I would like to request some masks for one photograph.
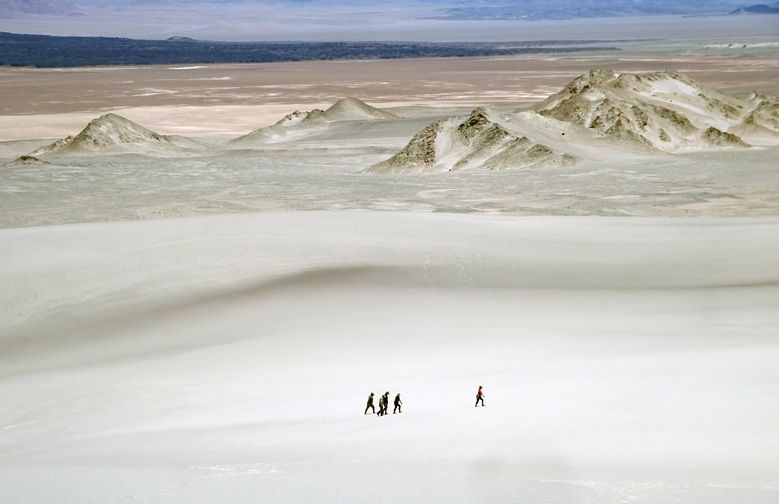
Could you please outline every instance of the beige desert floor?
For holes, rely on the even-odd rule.
[[[648,52],[636,49],[601,53],[521,56],[494,58],[465,58],[241,64],[137,66],[60,69],[0,68],[0,141],[57,137],[78,132],[87,121],[106,111],[116,111],[162,133],[194,135],[237,135],[274,122],[292,110],[326,106],[345,96],[355,96],[381,107],[424,106],[467,108],[482,104],[528,103],[546,97],[578,75],[594,67],[605,67],[634,72],[668,69],[678,70],[721,90],[739,94],[755,89],[768,94],[779,94],[779,59],[774,51],[759,50],[729,54],[705,51],[700,43],[694,54],[682,47],[669,51]]]

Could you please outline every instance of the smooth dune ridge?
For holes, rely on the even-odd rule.
[[[183,501],[229,494],[231,502],[255,502],[259,495],[291,501],[359,501],[375,497],[364,477],[419,500],[441,495],[442,490],[425,482],[433,473],[451,502],[472,502],[486,485],[493,499],[553,495],[558,502],[621,502],[627,495],[637,502],[668,502],[682,494],[686,502],[724,502],[735,495],[770,503],[772,468],[776,466],[776,361],[779,351],[771,328],[777,326],[779,227],[777,219],[652,219],[523,217],[363,212],[311,212],[256,214],[0,230],[1,241],[14,245],[0,250],[3,284],[0,371],[3,377],[0,464],[17,466],[3,473],[0,493],[33,500],[51,484],[46,468],[54,464],[69,483],[62,486],[62,502],[99,502],[131,481],[145,483],[133,493],[146,502]],[[362,412],[368,392],[403,393],[404,413],[380,419]],[[101,489],[85,496],[76,483],[101,474]],[[487,408],[472,408],[477,385],[486,386]],[[147,470],[150,459],[162,476],[156,480]]]

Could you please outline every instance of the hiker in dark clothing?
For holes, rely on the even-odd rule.
[[[479,387],[476,398],[476,402],[475,406],[478,407],[480,401],[482,406],[484,406],[484,396],[482,388],[482,386],[479,386]]]
[[[394,402],[394,407],[393,414],[400,413],[402,413],[401,408],[402,403],[399,392],[395,397]]]
[[[364,414],[367,414],[368,409],[371,409],[374,414],[376,413],[373,401],[374,401],[374,393],[370,393],[370,395],[368,399]]]
[[[386,393],[382,395],[380,402],[380,416],[385,416],[388,412],[388,408],[389,392],[384,392]]]
[[[379,398],[378,410],[377,415],[379,416],[383,416],[384,414],[384,395],[382,394]]]

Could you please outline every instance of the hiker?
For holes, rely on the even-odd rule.
[[[476,397],[476,402],[475,407],[478,407],[480,401],[482,406],[484,406],[484,394],[482,388],[483,388],[480,384]]]
[[[383,393],[379,398],[378,410],[377,414],[378,416],[382,416],[385,414],[384,401],[385,398]]]
[[[381,407],[380,405],[381,412],[381,416],[387,415],[388,413],[388,409],[389,393],[388,391],[382,396],[381,401]]]
[[[399,392],[395,397],[394,402],[394,407],[393,414],[400,413],[402,413],[401,408],[402,403]]]
[[[371,409],[374,414],[376,413],[374,405],[374,394],[375,393],[371,392],[367,402],[367,406],[366,406],[364,414],[367,414],[368,409]]]

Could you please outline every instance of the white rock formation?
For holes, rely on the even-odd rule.
[[[759,93],[753,92],[747,97],[748,113],[742,118],[740,122],[729,129],[732,133],[750,137],[753,143],[775,143],[779,137],[779,100],[774,99]]]
[[[569,164],[581,159],[597,160],[612,159],[617,156],[644,156],[659,152],[674,153],[729,148],[747,148],[753,145],[779,144],[779,101],[754,93],[745,99],[728,96],[677,72],[665,71],[641,75],[596,69],[578,77],[558,92],[527,110],[506,114],[482,108],[475,109],[468,119],[450,118],[430,125],[413,137],[407,146],[393,157],[368,168],[369,173],[417,173],[483,169],[488,170]]]
[[[164,155],[168,152],[172,154],[181,154],[183,150],[197,150],[203,147],[196,142],[183,137],[162,135],[152,131],[136,123],[116,114],[109,113],[92,120],[78,135],[66,137],[33,152],[31,156],[74,154],[82,155],[128,153]]]
[[[503,124],[505,120],[496,111],[480,107],[476,109],[464,120],[457,118],[451,118],[431,124],[415,136],[404,149],[390,159],[372,166],[367,171],[371,173],[421,173],[455,171],[479,169],[494,170],[555,164],[570,164],[576,161],[576,157],[563,153],[557,152],[545,145],[536,143],[523,136],[518,136],[510,132]]]
[[[559,92],[533,107],[539,114],[586,127],[601,135],[612,137],[626,143],[635,143],[663,151],[703,150],[714,147],[747,147],[747,143],[735,134],[728,133],[728,129],[739,121],[747,112],[746,103],[707,87],[677,72],[664,71],[641,75],[597,69],[578,77]]]

